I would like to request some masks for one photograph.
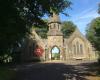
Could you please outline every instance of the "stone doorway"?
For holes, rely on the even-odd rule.
[[[60,51],[59,47],[55,46],[53,46],[51,50],[51,60],[60,60]]]

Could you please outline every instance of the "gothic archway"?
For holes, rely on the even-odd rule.
[[[60,58],[60,51],[59,47],[55,46],[53,46],[51,50],[51,60],[59,60]]]

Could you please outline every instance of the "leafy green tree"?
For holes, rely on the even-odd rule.
[[[57,59],[59,60],[60,58],[60,53],[54,53],[54,59],[58,60]]]
[[[16,48],[20,47],[19,44],[21,44],[22,40],[25,36],[25,35],[30,33],[30,28],[33,26],[31,25],[38,26],[36,25],[40,26],[44,24],[44,22],[41,18],[45,15],[43,14],[52,15],[52,12],[60,13],[59,12],[63,13],[63,12],[66,8],[70,7],[71,3],[69,0],[0,0],[0,56],[3,56],[1,55],[7,54],[12,55],[9,53],[11,53],[15,50],[16,52]]]
[[[76,25],[71,21],[64,21],[62,24],[62,31],[64,35],[65,38],[70,36],[74,31],[76,27]]]
[[[40,29],[36,29],[37,34],[42,38],[45,38],[46,40],[47,36],[47,31],[49,31],[45,28],[40,28],[42,29],[38,28]]]
[[[19,12],[18,12],[16,7],[15,6],[13,1],[9,0],[0,0],[0,11],[1,9],[0,16],[0,55],[9,54],[9,56],[12,51],[12,48],[15,48],[13,47],[18,46],[18,42],[26,33],[28,31],[26,27],[26,23],[25,20],[24,20],[20,17]]]
[[[87,37],[91,42],[95,48],[98,52],[99,56],[99,60],[98,58],[100,64],[100,17],[96,17],[98,18],[93,19],[89,25],[88,23],[87,34],[86,35]],[[100,4],[99,2],[98,8],[98,12],[100,15]]]
[[[49,27],[48,25],[43,25],[45,26],[37,27],[32,27],[36,29],[35,30],[37,33],[41,38],[45,38],[46,39],[47,38],[47,34]],[[44,19],[43,21],[46,23],[48,23],[48,20]]]
[[[100,64],[100,17],[96,17],[98,18],[92,20],[90,24],[88,25],[87,34],[86,35],[89,40],[90,40],[94,47],[95,47],[96,51],[98,51],[99,58],[98,61]]]
[[[87,37],[92,43],[97,50],[100,51],[100,17],[95,18],[97,19],[92,20],[90,24],[88,26],[86,37],[87,35]]]

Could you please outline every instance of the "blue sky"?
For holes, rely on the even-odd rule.
[[[61,14],[60,15],[61,21],[69,21],[67,20],[73,21],[76,26],[77,24],[77,26],[82,33],[85,34],[86,32],[85,31],[88,23],[90,23],[92,19],[93,19],[99,16],[99,14],[97,12],[98,6],[98,2],[99,4],[100,0],[71,0],[73,4],[71,7],[73,8],[70,10],[68,9],[64,12],[66,12],[71,16],[67,17]]]
[[[88,24],[92,21],[91,20],[99,16],[100,16],[97,12],[98,6],[98,2],[99,4],[100,0],[69,0],[72,1],[73,4],[71,6],[72,9],[67,9],[64,11],[70,15],[69,17],[64,16],[66,15],[60,14],[61,21],[71,21],[78,27],[81,32],[85,35],[86,32],[85,32],[87,25]]]
[[[52,53],[59,53],[59,49],[56,47],[55,47],[52,49]]]

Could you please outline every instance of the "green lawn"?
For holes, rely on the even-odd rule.
[[[4,67],[0,67],[0,80],[11,80],[15,75],[15,71],[8,69],[10,68]]]

